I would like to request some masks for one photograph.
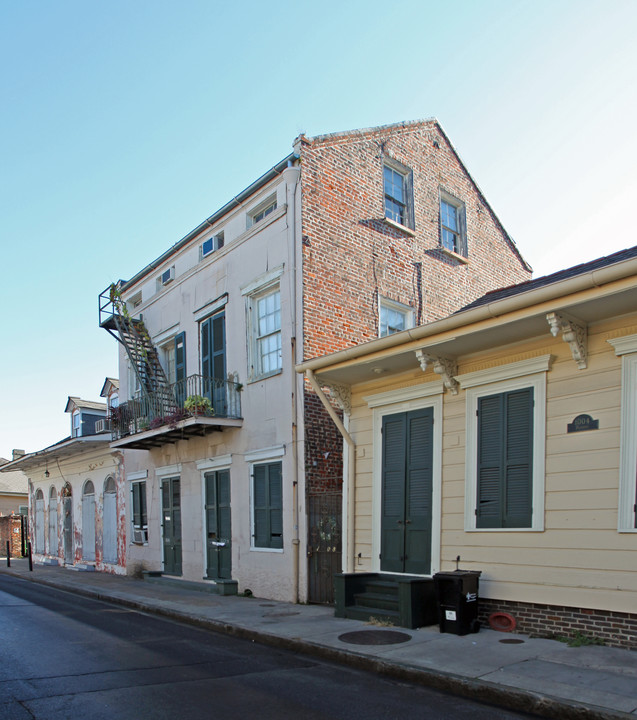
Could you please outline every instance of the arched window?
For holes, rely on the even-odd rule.
[[[48,551],[49,555],[56,557],[58,556],[59,543],[58,538],[58,520],[57,497],[57,492],[54,486],[51,486],[49,493],[49,520],[48,524],[49,530],[49,546]]]
[[[91,480],[87,480],[84,485],[83,492],[83,496],[89,495],[93,495],[95,494],[94,485],[92,481]]]
[[[45,553],[45,532],[44,495],[42,489],[37,489],[35,496],[35,551],[38,553]]]

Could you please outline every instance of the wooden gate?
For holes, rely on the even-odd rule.
[[[342,571],[341,563],[342,547],[341,519],[342,515],[342,493],[323,493],[308,496],[308,577],[309,581],[308,594],[308,600],[313,603],[334,604],[334,575]]]

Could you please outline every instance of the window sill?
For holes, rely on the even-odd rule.
[[[251,552],[265,552],[269,553],[282,554],[285,550],[282,548],[275,548],[259,547],[253,546],[249,548]]]
[[[455,252],[448,249],[440,245],[441,252],[447,256],[458,261],[463,264],[468,264],[469,262],[468,258]]]
[[[404,234],[412,237],[416,237],[416,232],[412,229],[402,224],[390,219],[385,217],[382,221],[391,228],[395,229]]]
[[[251,378],[246,382],[249,384],[253,384],[269,378],[274,377],[280,375],[283,371],[281,367],[279,369],[270,373],[265,374],[257,376]]]

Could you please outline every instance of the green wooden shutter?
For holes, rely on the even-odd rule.
[[[404,572],[416,574],[428,574],[431,570],[432,479],[433,449],[433,408],[409,412],[407,418],[406,488],[405,493],[405,551]]]
[[[225,381],[226,377],[226,351],[225,328],[225,312],[214,315],[211,319],[211,373],[213,380],[213,393],[212,402],[216,414],[220,416],[225,416],[227,412],[226,391]]]
[[[497,395],[478,398],[478,459],[477,482],[477,528],[492,528],[501,527],[502,519],[502,495],[503,421],[503,395]]]
[[[282,467],[281,463],[273,463],[268,466],[269,515],[270,527],[270,547],[275,548],[283,548],[282,503]]]
[[[532,459],[533,437],[533,388],[527,388],[522,390],[508,393],[506,397],[505,480],[504,512],[503,527],[532,527]]]
[[[269,532],[267,477],[267,465],[255,465],[253,472],[253,502],[254,524],[253,534],[255,547],[269,547]]]
[[[406,444],[406,434],[407,426],[405,413],[383,417],[382,432],[382,489],[381,522],[381,570],[391,572],[402,572],[404,559],[405,482]]]
[[[140,495],[141,483],[132,483],[133,507],[133,523],[134,527],[140,528],[142,526],[141,513],[141,500]]]
[[[533,388],[527,388],[522,390],[478,398],[478,455],[476,524],[478,528],[532,527],[532,479],[533,425]]]
[[[459,236],[459,244],[458,253],[465,257],[468,257],[467,225],[466,224],[466,209],[464,203],[457,208],[457,212]]]
[[[217,489],[216,498],[217,504],[218,536],[227,544],[219,550],[219,562],[218,575],[220,579],[231,579],[231,557],[232,553],[231,544],[231,513],[230,490],[230,474],[229,470],[222,470],[217,473]]]
[[[185,336],[185,331],[177,335],[174,340],[175,358],[175,394],[178,405],[183,406],[186,396],[186,359]]]
[[[411,229],[415,229],[414,195],[413,175],[413,171],[409,171],[404,178],[404,186],[405,196],[404,200],[405,204],[405,225]]]

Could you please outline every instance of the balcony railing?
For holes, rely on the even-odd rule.
[[[165,427],[174,429],[183,421],[193,418],[241,418],[241,409],[240,394],[242,387],[241,383],[198,375],[193,375],[168,386],[168,392],[148,393],[143,396],[122,403],[116,408],[112,408],[110,417],[114,441],[130,435]]]

